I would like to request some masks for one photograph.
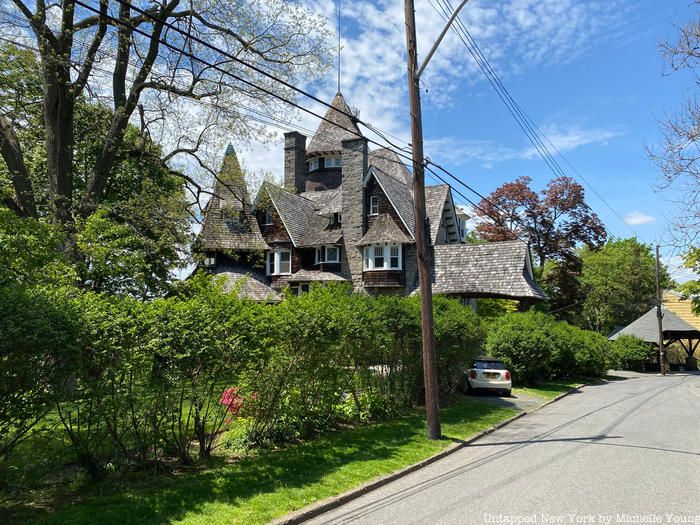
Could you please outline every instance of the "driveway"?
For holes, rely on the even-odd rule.
[[[628,379],[584,387],[580,391],[520,419],[450,456],[315,519],[311,523],[442,524],[503,523],[700,523],[700,375],[643,376],[631,374]]]

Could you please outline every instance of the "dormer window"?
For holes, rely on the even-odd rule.
[[[241,222],[241,216],[240,212],[236,210],[231,210],[229,209],[224,211],[224,221],[227,226],[232,230],[236,230],[240,229],[242,225]]]
[[[213,254],[206,254],[208,255],[204,258],[203,265],[206,267],[211,267],[215,266],[215,255]]]
[[[330,220],[330,226],[341,226],[342,224],[342,214],[338,212],[334,212]]]
[[[369,214],[372,215],[376,215],[379,213],[379,209],[378,196],[371,196],[370,199]]]
[[[272,210],[266,210],[265,214],[264,225],[272,225],[273,223],[273,219],[274,219]]]
[[[308,168],[309,172],[314,171],[319,169],[320,165],[320,159],[317,158],[312,160],[307,164],[309,164]]]

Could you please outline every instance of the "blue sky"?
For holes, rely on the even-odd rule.
[[[632,228],[643,242],[664,244],[674,209],[671,194],[653,191],[659,172],[645,153],[645,144],[654,147],[659,139],[657,120],[678,109],[687,93],[692,93],[692,79],[685,73],[666,74],[658,43],[676,37],[677,28],[695,13],[688,0],[587,0],[521,0],[489,1],[471,0],[461,17],[515,99],[614,210],[630,224],[626,225],[587,188],[587,200],[614,236],[630,237]],[[532,146],[455,35],[449,34],[424,75],[423,111],[427,154],[484,194],[502,184],[524,174],[532,178],[535,189],[541,189],[554,175],[533,151]],[[403,16],[402,0],[356,1],[342,4],[342,89],[349,103],[359,109],[362,118],[399,137],[408,137]],[[268,170],[280,177],[282,166],[278,142],[265,145],[255,144],[240,153],[250,168]],[[423,56],[444,23],[428,1],[417,0],[419,55]],[[320,97],[330,100],[336,89],[334,72],[329,72],[327,85],[311,86]],[[323,0],[312,5],[335,26],[335,1]],[[686,271],[676,270],[677,252],[665,247],[664,256],[679,281],[690,276]],[[313,130],[319,122],[301,115],[298,123]],[[575,175],[560,161],[568,175]]]

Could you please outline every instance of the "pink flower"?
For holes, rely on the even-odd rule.
[[[237,417],[244,403],[244,399],[239,393],[239,387],[231,387],[224,390],[220,398],[220,404],[226,406],[226,411],[236,417]]]

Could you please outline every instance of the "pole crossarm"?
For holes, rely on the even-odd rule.
[[[426,58],[414,74],[416,80],[419,79],[427,65],[436,51],[452,24],[459,14],[463,7],[467,4],[469,0],[463,0],[456,8],[432,47],[426,56]]]

